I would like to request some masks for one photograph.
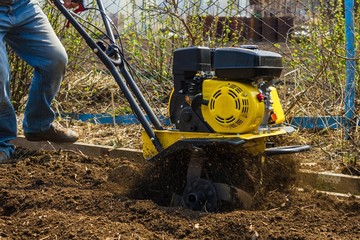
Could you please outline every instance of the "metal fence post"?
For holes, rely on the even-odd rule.
[[[345,119],[346,135],[346,139],[349,140],[350,138],[350,133],[352,130],[354,125],[355,107],[355,53],[354,34],[355,36],[354,27],[354,0],[345,0],[344,6],[345,14],[345,25],[346,47],[346,75],[345,98],[345,113],[346,121]]]

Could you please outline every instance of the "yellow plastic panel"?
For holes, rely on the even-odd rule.
[[[276,117],[275,124],[279,124],[285,121],[285,115],[283,109],[281,105],[280,99],[277,92],[276,88],[272,87],[270,87],[271,90],[270,95],[271,99],[273,102],[272,106],[276,115]]]
[[[203,99],[209,102],[207,105],[202,105],[201,109],[204,119],[211,127],[215,132],[222,133],[248,133],[256,130],[262,121],[264,113],[264,103],[257,99],[257,94],[259,94],[259,90],[250,83],[245,83],[232,81],[216,80],[211,79],[203,81]]]

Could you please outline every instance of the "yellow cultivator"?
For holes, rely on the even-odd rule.
[[[166,128],[160,122],[141,93],[131,75],[122,51],[116,43],[101,1],[97,0],[105,24],[108,43],[104,43],[104,36],[101,42],[95,42],[93,35],[89,35],[77,21],[73,14],[64,8],[60,0],[55,0],[55,4],[86,41],[89,46],[109,70],[130,104],[132,109],[144,128],[143,137],[143,158],[161,165],[166,174],[178,184],[164,184],[171,196],[168,204],[184,206],[196,210],[216,211],[223,202],[234,203],[245,208],[250,208],[255,189],[244,183],[260,181],[262,171],[256,170],[259,176],[254,176],[251,164],[261,163],[267,155],[298,152],[308,150],[310,146],[293,146],[277,148],[267,148],[268,137],[289,133],[292,129],[281,124],[286,120],[274,82],[282,73],[282,56],[276,53],[260,50],[255,46],[248,45],[231,48],[188,47],[175,50],[173,58],[173,90],[170,96],[168,109],[171,126]]]

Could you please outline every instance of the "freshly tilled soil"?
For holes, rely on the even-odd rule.
[[[130,159],[95,158],[68,151],[49,152],[45,151],[31,151],[24,149],[17,149],[15,156],[20,162],[14,164],[0,165],[0,239],[169,239],[360,239],[360,201],[353,198],[340,199],[317,193],[308,188],[304,193],[293,190],[288,182],[286,171],[280,164],[271,164],[265,167],[267,174],[264,178],[269,182],[261,186],[267,191],[256,192],[255,203],[251,210],[234,209],[210,213],[193,211],[182,207],[172,207],[167,204],[166,188],[153,189],[155,181],[161,182],[160,176],[177,176],[171,169],[153,170],[153,165],[144,161],[136,162]],[[156,177],[148,175],[155,172],[162,173]],[[294,174],[291,166],[290,173]]]

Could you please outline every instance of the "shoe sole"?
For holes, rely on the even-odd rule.
[[[35,137],[25,136],[25,139],[29,141],[48,141],[58,143],[73,143],[77,141],[79,139],[51,139],[47,138]]]

